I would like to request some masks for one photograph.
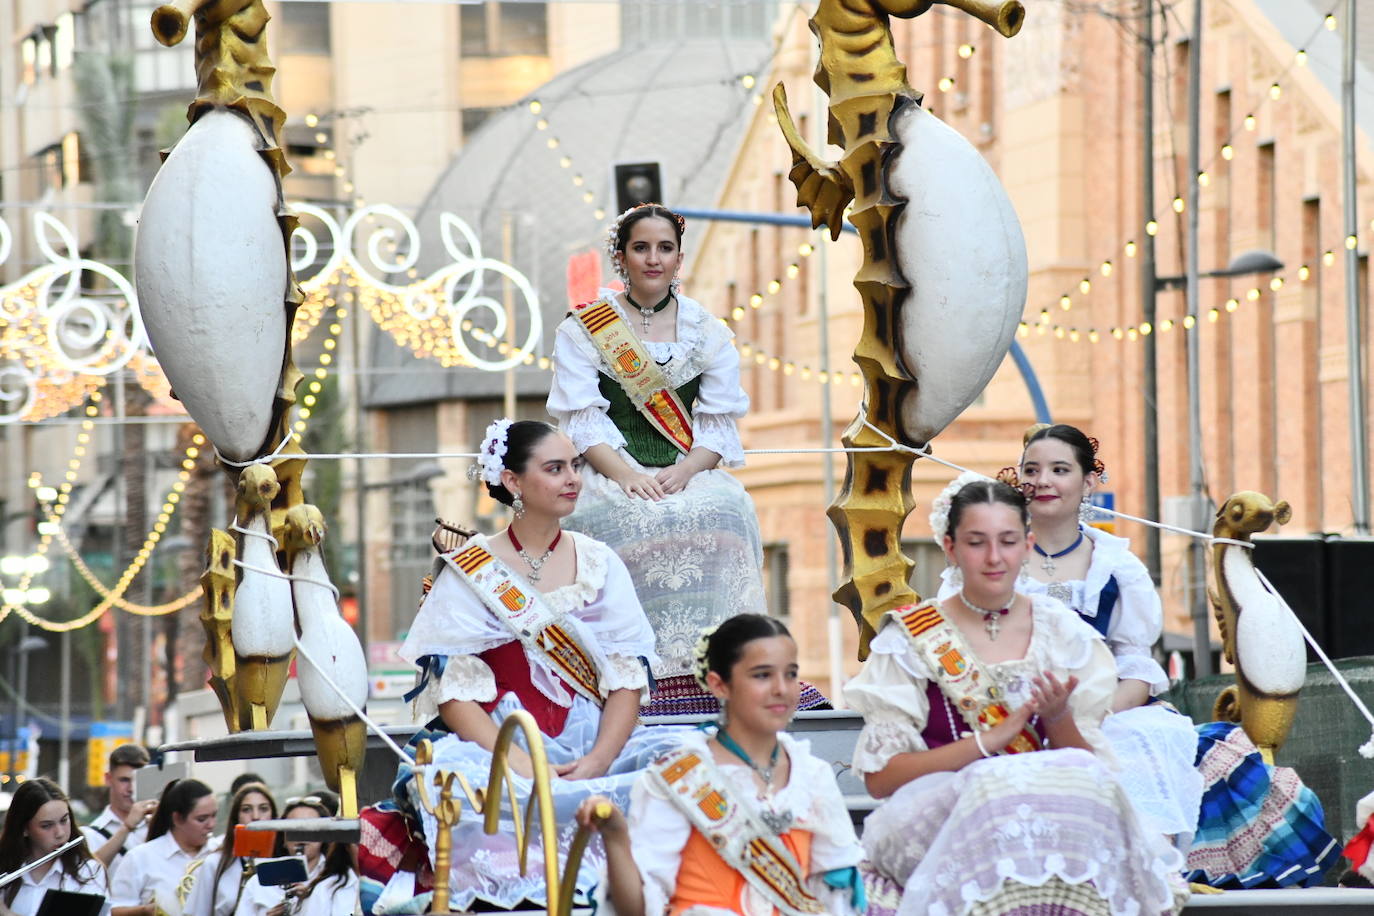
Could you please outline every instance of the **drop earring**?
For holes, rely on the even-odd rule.
[[[525,508],[523,500],[520,494],[516,494],[511,505],[515,519],[523,518],[525,514]]]
[[[1090,496],[1085,495],[1082,499],[1079,506],[1078,511],[1079,520],[1081,524],[1089,523],[1094,519],[1096,514]]]

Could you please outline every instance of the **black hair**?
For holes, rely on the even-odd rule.
[[[1004,504],[1016,510],[1025,528],[1029,529],[1030,521],[1027,500],[1021,490],[997,480],[977,480],[964,485],[951,499],[947,518],[946,535],[953,540],[957,532],[962,515],[966,508],[973,505],[988,504]]]
[[[1068,445],[1084,475],[1096,473],[1100,476],[1106,471],[1104,465],[1096,456],[1099,445],[1096,439],[1088,436],[1077,428],[1066,424],[1054,424],[1034,427],[1025,438],[1024,445],[1027,449],[1034,442],[1046,439],[1054,439]]]
[[[266,785],[266,781],[263,777],[256,773],[250,771],[241,774],[232,781],[229,791],[231,796],[237,793],[245,785],[252,783],[256,783]]]
[[[618,222],[614,249],[624,254],[633,225],[644,219],[657,217],[667,220],[673,228],[677,242],[680,248],[685,229],[686,221],[682,216],[658,203],[646,203],[632,209]]]
[[[753,640],[778,636],[792,636],[784,624],[776,618],[756,613],[744,613],[725,619],[707,639],[706,658],[706,669],[717,673],[724,682],[729,682],[732,669],[742,656],[745,645]]]
[[[194,778],[183,778],[171,782],[164,788],[147,832],[147,840],[152,840],[169,832],[173,825],[173,814],[178,814],[185,818],[193,811],[202,798],[212,795],[213,791],[208,785]]]
[[[55,782],[43,776],[23,782],[15,791],[0,834],[0,872],[12,872],[26,863],[32,852],[29,839],[24,832],[30,822],[44,805],[52,801],[60,801],[66,805],[70,829],[69,840],[79,836],[79,827],[68,797]],[[88,845],[83,843],[67,851],[60,857],[65,873],[81,881],[81,867],[93,857]],[[23,882],[15,881],[3,889],[3,899],[6,905],[12,904]]]
[[[503,461],[503,466],[517,474],[524,473],[534,448],[544,439],[558,430],[550,424],[539,420],[519,420],[511,423],[507,430],[505,455]],[[497,501],[508,506],[514,502],[514,495],[502,484],[488,484],[487,491]]]

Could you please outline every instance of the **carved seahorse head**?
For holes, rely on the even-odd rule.
[[[1285,500],[1274,502],[1266,495],[1253,491],[1239,491],[1231,496],[1218,510],[1213,530],[1213,536],[1248,541],[1252,534],[1263,532],[1276,522],[1280,525],[1286,524],[1291,518],[1291,508]]]

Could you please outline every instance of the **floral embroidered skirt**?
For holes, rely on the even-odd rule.
[[[1104,720],[1103,731],[1120,766],[1115,775],[1136,807],[1142,826],[1157,833],[1177,838],[1176,845],[1184,851],[1190,846],[1196,830],[1203,788],[1203,778],[1193,764],[1198,740],[1192,721],[1163,704],[1151,704],[1111,714]]]
[[[881,893],[883,884],[901,886],[900,902],[890,911],[902,916],[962,916],[1013,911],[1029,902],[1027,887],[1064,898],[1055,913],[1124,916],[1177,913],[1187,895],[1179,876],[1183,858],[1159,834],[1142,827],[1122,787],[1102,763],[1086,751],[1067,749],[986,758],[955,772],[928,773],[901,788],[866,819],[862,840],[872,872],[868,885],[880,892],[875,904],[896,903],[895,895]]]
[[[563,526],[598,539],[614,549],[626,565],[654,633],[661,663],[653,676],[665,678],[692,673],[694,647],[703,628],[740,613],[767,611],[761,576],[762,552],[758,521],[751,498],[737,480],[722,469],[697,473],[682,492],[668,496],[658,502],[626,496],[618,485],[588,467],[583,472],[583,490],[575,510]],[[651,474],[657,469],[640,469]]]

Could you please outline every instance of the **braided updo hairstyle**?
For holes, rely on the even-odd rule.
[[[704,631],[696,647],[696,678],[701,687],[706,688],[707,675],[714,670],[726,684],[730,681],[731,671],[743,654],[745,645],[753,640],[778,636],[792,637],[786,626],[776,618],[756,613],[745,613],[727,619],[714,628]]]
[[[952,540],[957,539],[957,533],[963,513],[970,506],[984,504],[1004,504],[1016,510],[1024,527],[1028,530],[1030,526],[1030,519],[1027,501],[1021,490],[999,480],[978,480],[965,485],[952,497],[948,513],[946,535]]]

